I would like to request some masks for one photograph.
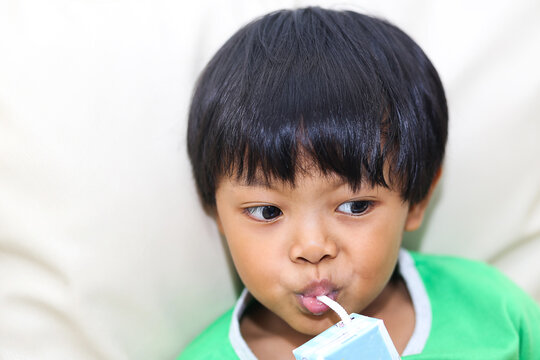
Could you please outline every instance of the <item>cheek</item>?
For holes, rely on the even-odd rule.
[[[275,242],[268,238],[268,234],[260,234],[256,232],[248,231],[243,231],[236,234],[228,234],[227,241],[235,267],[244,284],[254,292],[259,288],[269,287],[279,282],[275,281],[283,274],[280,264],[283,260],[282,252],[279,247]],[[244,236],[247,232],[251,236]]]
[[[363,253],[371,253],[376,254],[385,252],[392,248],[399,247],[401,243],[403,233],[403,229],[400,222],[396,223],[394,219],[394,222],[380,221],[361,224],[355,228],[349,230],[348,239],[354,239],[354,241],[350,241],[348,244],[355,248],[355,251],[360,251]]]
[[[357,240],[350,243],[351,245],[347,251],[352,263],[354,264],[355,271],[359,277],[365,280],[380,281],[386,281],[393,271],[401,244],[403,231],[402,230],[402,222],[393,220],[391,223],[383,219],[380,221],[367,225],[358,227],[351,236]]]

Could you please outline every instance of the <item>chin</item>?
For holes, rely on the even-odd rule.
[[[324,315],[323,316],[307,315],[307,319],[302,319],[294,324],[289,324],[293,329],[302,334],[309,336],[315,336],[319,334],[327,329],[339,321],[333,321],[332,317]]]

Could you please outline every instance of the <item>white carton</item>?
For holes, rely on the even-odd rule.
[[[382,320],[353,313],[349,317],[353,320],[344,326],[343,320],[334,325],[299,347],[293,350],[293,354],[296,360],[359,360],[363,359],[374,360],[396,360],[400,358],[386,329]]]

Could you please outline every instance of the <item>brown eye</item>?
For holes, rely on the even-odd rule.
[[[370,209],[370,208],[373,204],[373,202],[371,201],[359,200],[355,201],[349,201],[342,204],[337,208],[337,211],[354,216],[362,215],[363,214]]]
[[[246,209],[247,213],[253,218],[257,220],[264,221],[269,221],[273,220],[282,215],[282,211],[277,207],[269,205],[261,206],[251,207]]]

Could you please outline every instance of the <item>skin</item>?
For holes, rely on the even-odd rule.
[[[222,178],[216,190],[216,220],[220,231],[225,237],[238,274],[256,300],[241,320],[241,331],[249,346],[259,359],[292,359],[292,350],[340,320],[332,310],[319,314],[312,314],[299,299],[310,284],[322,282],[348,313],[354,312],[383,319],[397,350],[402,353],[414,329],[414,309],[405,285],[401,282],[389,282],[396,263],[404,231],[412,231],[420,226],[429,198],[415,205],[403,201],[399,192],[380,186],[363,186],[355,192],[337,176],[323,176],[317,172],[309,172],[298,176],[293,186],[279,182],[270,183],[270,187],[256,183],[250,185],[232,178]],[[264,213],[263,206],[273,206]]]

